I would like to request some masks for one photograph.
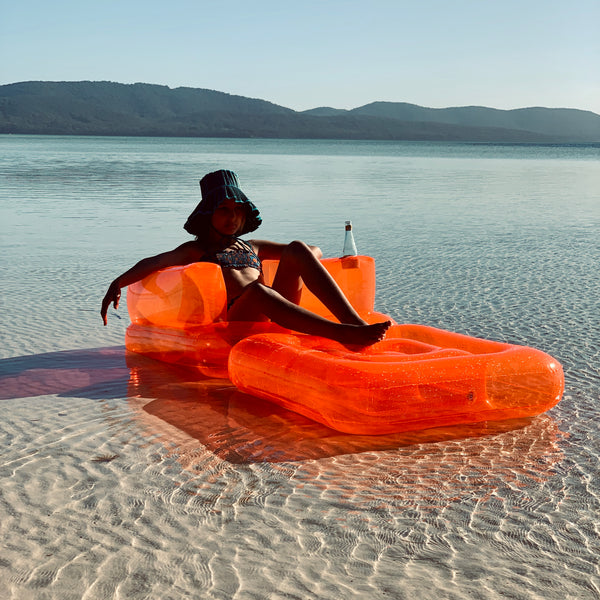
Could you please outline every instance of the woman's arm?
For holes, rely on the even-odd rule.
[[[256,249],[261,260],[268,260],[270,259],[279,260],[283,252],[288,246],[289,244],[278,243],[265,240],[250,240],[249,243]],[[323,253],[319,247],[310,245],[309,247],[317,259],[322,258]]]
[[[102,318],[105,326],[107,323],[107,311],[111,303],[117,310],[121,294],[121,288],[129,285],[159,270],[174,266],[186,265],[190,263],[199,261],[202,257],[204,253],[195,242],[187,242],[173,250],[150,257],[142,259],[131,268],[117,278],[111,283],[107,292],[102,302],[101,311]]]

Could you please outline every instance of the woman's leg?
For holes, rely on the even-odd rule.
[[[282,254],[272,288],[296,305],[299,301],[303,282],[307,287],[331,312],[341,323],[360,325],[366,324],[350,303],[337,283],[304,242],[294,241],[289,244]]]
[[[361,323],[336,323],[303,308],[288,300],[275,290],[257,282],[249,286],[228,312],[228,320],[237,321],[260,320],[260,316],[265,315],[274,322],[288,329],[308,334],[330,338],[345,344],[370,345],[383,339],[390,324],[389,322],[367,325],[361,318]]]

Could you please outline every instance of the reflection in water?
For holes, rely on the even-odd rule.
[[[359,436],[340,433],[268,402],[240,393],[227,380],[201,379],[194,373],[129,353],[126,359],[131,370],[128,396],[149,399],[148,403],[137,406],[138,419],[148,434],[157,437],[174,453],[185,468],[193,470],[199,442],[215,456],[232,464],[302,462],[302,471],[313,472],[313,482],[342,489],[352,480],[352,495],[362,490],[369,496],[385,493],[388,499],[390,491],[411,482],[411,499],[418,495],[417,482],[424,495],[441,486],[454,487],[461,497],[475,488],[488,496],[501,479],[503,484],[542,480],[552,475],[552,468],[563,458],[558,443],[562,435],[555,421],[547,414],[537,418],[458,426],[379,436]],[[315,462],[326,457],[333,460]]]
[[[133,413],[132,424],[144,439],[160,444],[188,473],[204,472],[210,462],[224,463],[212,473],[217,477],[226,465],[250,465],[269,462],[276,471],[288,463],[291,475],[323,493],[335,493],[341,500],[347,492],[355,506],[363,501],[372,505],[382,500],[413,506],[420,503],[429,506],[472,495],[480,501],[487,498],[499,487],[519,487],[551,478],[555,466],[563,459],[559,443],[562,435],[552,417],[544,415],[537,418],[449,427],[380,436],[359,436],[340,433],[273,404],[239,392],[228,380],[205,378],[194,371],[151,360],[118,347],[71,351],[13,358],[0,361],[0,398],[11,399],[56,394],[66,397],[95,399],[126,398]],[[411,490],[409,497],[401,497],[400,490],[405,494],[407,489]]]

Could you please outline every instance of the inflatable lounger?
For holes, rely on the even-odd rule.
[[[226,290],[219,266],[208,263],[196,263],[159,272],[128,288],[127,301],[132,322],[126,333],[126,346],[129,350],[168,362],[190,366],[209,376],[228,377],[242,391],[272,401],[340,431],[358,434],[381,434],[458,424],[536,416],[549,409],[560,400],[564,386],[562,366],[550,356],[532,348],[484,340],[420,325],[393,325],[383,341],[360,351],[353,351],[332,340],[290,332],[270,322],[226,322]],[[375,291],[375,266],[371,257],[352,257],[341,259],[323,259],[323,263],[339,284],[363,318],[371,322],[390,318],[373,310]],[[332,319],[323,305],[304,289],[300,305]],[[264,271],[267,284],[272,280],[277,267],[277,261],[264,261]]]
[[[559,363],[548,355],[532,348],[484,340],[420,325],[396,325],[389,330],[385,340],[360,352],[352,352],[336,342],[317,337],[280,334],[254,335],[234,346],[229,359],[229,377],[241,391],[270,400],[340,431],[358,434],[379,434],[430,428],[440,426],[529,417],[543,413],[560,401],[564,385],[563,372]]]

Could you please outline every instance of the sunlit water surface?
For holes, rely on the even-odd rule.
[[[2,252],[0,531],[0,586],[6,599],[185,598],[315,598],[583,599],[599,598],[600,430],[598,411],[600,380],[600,148],[359,142],[36,137],[0,136],[0,185]],[[562,402],[548,413],[528,421],[486,424],[380,437],[344,435],[236,391],[226,380],[208,379],[124,353],[123,340],[128,318],[124,305],[102,328],[98,307],[109,281],[142,257],[171,248],[187,239],[181,225],[199,200],[198,178],[217,168],[233,168],[265,218],[257,236],[278,241],[301,239],[320,245],[328,257],[341,253],[345,219],[352,219],[359,252],[376,258],[378,274],[377,308],[401,322],[423,323],[472,335],[533,346],[553,355],[565,366],[566,388]]]

